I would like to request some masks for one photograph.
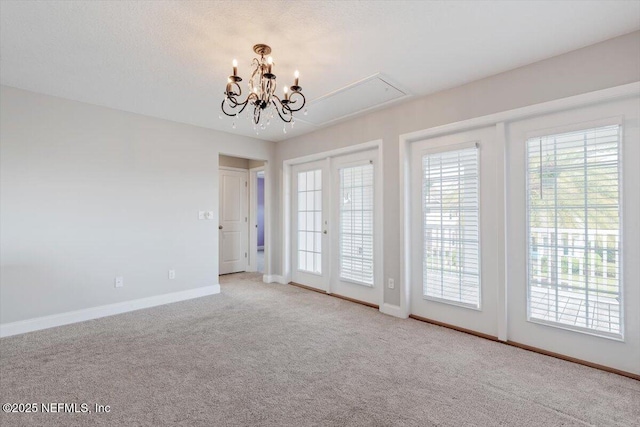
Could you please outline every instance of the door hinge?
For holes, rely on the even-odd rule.
[[[245,258],[247,258],[247,252],[245,252]]]
[[[245,187],[248,187],[248,183],[249,182],[245,181]]]

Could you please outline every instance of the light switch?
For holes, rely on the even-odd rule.
[[[205,211],[199,211],[198,214],[198,219],[200,220],[204,220],[205,218]]]
[[[124,286],[124,280],[122,276],[117,276],[115,279],[115,287],[118,288],[119,288]]]

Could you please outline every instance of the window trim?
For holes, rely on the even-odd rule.
[[[624,262],[623,255],[624,239],[623,196],[624,192],[623,171],[624,118],[620,116],[604,118],[531,131],[526,133],[524,143],[526,148],[523,150],[525,170],[524,188],[525,212],[524,249],[525,253],[524,266],[524,278],[526,302],[526,321],[529,323],[578,333],[614,341],[625,342],[625,322],[626,324],[624,289]],[[535,318],[531,317],[530,285],[529,281],[530,275],[530,247],[529,243],[530,231],[530,208],[528,194],[529,159],[526,145],[528,140],[532,138],[545,137],[565,133],[582,131],[607,126],[618,126],[618,207],[619,229],[619,283],[620,333],[614,333],[578,326]]]

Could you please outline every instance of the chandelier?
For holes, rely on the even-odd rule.
[[[275,94],[277,84],[274,69],[275,64],[270,54],[272,49],[266,44],[258,44],[253,47],[254,52],[260,56],[253,59],[252,64],[253,71],[248,82],[249,93],[244,101],[239,100],[242,94],[240,83],[242,79],[238,74],[238,62],[233,59],[233,75],[229,76],[221,107],[222,112],[227,116],[234,118],[232,128],[236,129],[236,118],[242,117],[243,113],[247,108],[246,117],[253,123],[256,134],[265,129],[269,126],[276,113],[284,123],[283,130],[286,134],[286,124],[295,125],[293,113],[302,109],[305,105],[306,101],[299,83],[299,73],[296,69],[294,76],[294,84],[290,87],[284,86],[282,99]]]

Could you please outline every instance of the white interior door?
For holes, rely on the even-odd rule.
[[[508,128],[508,252],[508,336],[512,341],[640,375],[640,225],[639,219],[640,203],[640,131],[640,101],[635,97],[536,117],[511,123]]]
[[[495,142],[495,126],[428,139],[412,144],[412,208],[412,273],[410,305],[411,314],[493,336],[498,336],[498,269],[497,250],[498,210],[503,208],[502,201],[496,195],[497,175],[494,166],[501,154]]]
[[[293,282],[325,291],[329,290],[328,226],[328,187],[329,178],[327,160],[293,166],[292,171],[292,277]]]
[[[333,203],[332,222],[335,226],[332,231],[332,269],[331,292],[343,296],[376,305],[380,305],[381,295],[381,279],[379,258],[380,244],[380,237],[377,231],[381,230],[380,215],[376,215],[380,201],[376,191],[377,150],[342,156],[331,159],[333,183],[331,197]]]
[[[220,167],[219,176],[220,197],[219,202],[219,268],[220,274],[225,274],[246,271],[247,267],[248,223],[247,189],[248,175],[247,171],[224,169]]]

